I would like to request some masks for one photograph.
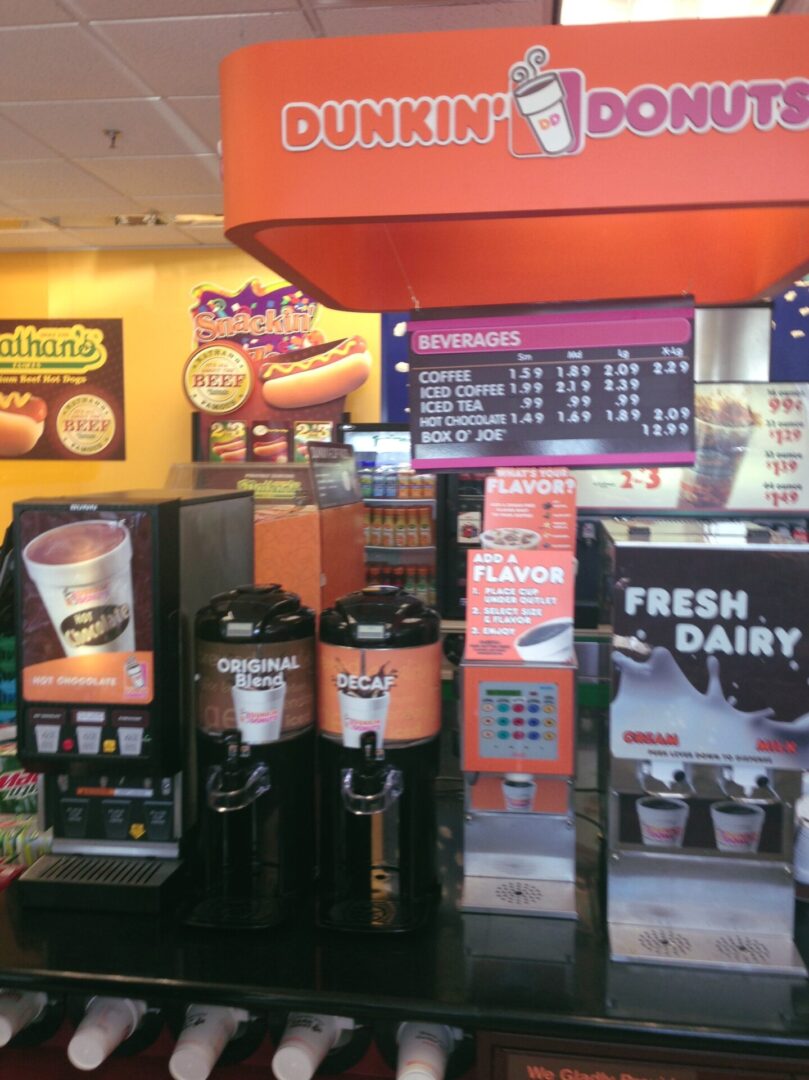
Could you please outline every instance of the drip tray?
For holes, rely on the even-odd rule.
[[[463,893],[460,904],[461,910],[472,912],[570,918],[577,918],[575,887],[574,882],[520,878],[468,877],[464,879]]]
[[[17,880],[16,891],[24,905],[31,907],[75,909],[155,914],[164,909],[176,899],[181,881],[181,861],[171,859],[133,858],[70,854],[72,855],[44,855]]]
[[[678,927],[646,926],[611,923],[608,927],[612,960],[628,962],[718,968],[735,971],[780,974],[806,974],[806,970],[792,939],[786,935],[772,935],[741,931],[700,930]]]

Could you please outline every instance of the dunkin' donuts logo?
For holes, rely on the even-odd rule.
[[[528,50],[523,61],[511,66],[508,89],[502,92],[436,96],[286,103],[281,114],[281,140],[285,150],[302,153],[320,147],[337,150],[492,143],[506,126],[510,154],[520,158],[575,155],[583,150],[587,139],[607,139],[627,132],[639,136],[702,134],[710,131],[731,134],[750,126],[763,133],[778,127],[792,132],[809,129],[809,79],[802,77],[669,85],[642,84],[626,92],[611,87],[587,88],[584,73],[578,69],[547,69],[548,51],[539,45]]]

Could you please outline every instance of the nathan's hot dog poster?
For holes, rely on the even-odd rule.
[[[301,446],[304,431],[312,433],[309,441],[331,441],[333,426],[341,420],[346,396],[367,382],[373,362],[366,334],[369,316],[357,315],[358,333],[331,332],[328,318],[336,316],[294,286],[286,283],[265,287],[254,279],[232,293],[209,284],[196,287],[191,311],[194,347],[184,370],[184,388],[189,401],[201,414],[199,437],[200,453],[207,461],[263,461],[284,464],[302,457]]]
[[[125,452],[122,320],[39,319],[35,320],[0,320],[0,459],[22,458],[43,460],[82,459],[124,460]]]

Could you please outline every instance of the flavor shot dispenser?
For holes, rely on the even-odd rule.
[[[441,715],[439,615],[414,596],[396,587],[378,586],[347,595],[321,614],[318,673],[319,780],[320,790],[318,920],[323,926],[362,931],[403,931],[416,928],[427,919],[437,897],[435,796],[434,789]]]
[[[575,689],[576,670],[573,631],[573,557],[570,551],[525,551],[502,547],[469,555],[467,641],[462,670],[463,741],[462,748],[465,794],[463,909],[472,912],[576,918],[575,821],[573,802]],[[508,535],[497,539],[507,544]]]
[[[225,589],[252,579],[252,498],[247,492],[132,492],[19,502],[14,507],[15,543],[20,554],[17,587],[20,698],[19,753],[31,769],[45,773],[43,817],[54,833],[53,854],[42,858],[20,878],[20,894],[31,905],[146,911],[158,908],[177,879],[182,840],[194,821],[193,787],[188,785],[193,693],[192,632],[194,614],[215,587]]]
[[[310,889],[314,875],[314,668],[315,620],[313,611],[301,605],[299,597],[275,585],[238,588],[214,597],[196,617],[197,733],[197,772],[200,819],[197,867],[200,893],[189,920],[196,925],[248,927],[270,926],[284,919]]]
[[[794,944],[793,819],[803,771],[809,760],[809,548],[752,525],[708,525],[647,522],[643,529],[612,522],[606,528],[613,634],[613,694],[610,711],[608,917],[611,954],[616,961],[650,962],[790,974],[805,970]]]

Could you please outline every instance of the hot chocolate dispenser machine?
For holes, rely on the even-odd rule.
[[[194,819],[193,784],[183,783],[188,771],[193,701],[192,632],[194,615],[215,588],[223,590],[252,579],[253,496],[240,492],[134,492],[26,501],[14,505],[15,544],[21,555],[17,586],[18,675],[21,701],[19,728],[19,754],[32,770],[45,773],[44,823],[54,829],[53,855],[43,857],[20,878],[20,894],[29,905],[156,911],[177,879],[182,839]]]

